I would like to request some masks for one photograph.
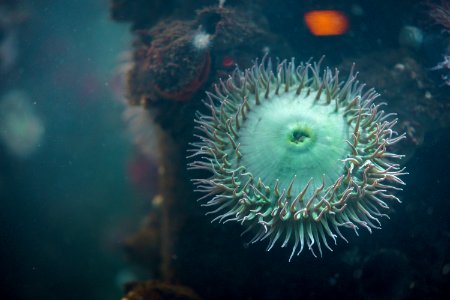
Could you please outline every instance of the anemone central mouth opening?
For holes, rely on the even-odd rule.
[[[296,144],[306,142],[309,138],[310,140],[311,136],[308,130],[303,129],[299,128],[301,129],[295,129],[292,133],[292,137],[291,135],[290,141]]]
[[[313,132],[310,128],[302,126],[296,126],[296,127],[290,130],[288,137],[289,142],[293,144],[300,145],[310,143],[313,137]]]

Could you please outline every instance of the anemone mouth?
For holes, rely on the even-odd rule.
[[[323,175],[327,183],[336,181],[342,173],[344,168],[341,160],[346,158],[349,148],[345,141],[349,138],[350,128],[341,114],[335,112],[334,106],[317,103],[313,94],[306,95],[306,90],[297,97],[285,97],[290,94],[272,95],[269,102],[253,107],[239,131],[240,151],[242,155],[240,165],[246,166],[247,171],[253,174],[254,178],[261,178],[262,182],[272,185],[277,179],[282,183],[290,180],[297,174],[296,182],[292,187],[292,194],[298,194],[312,177],[309,189],[305,192],[305,197],[311,196],[315,189],[321,185]]]
[[[299,124],[295,124],[290,130],[287,137],[289,143],[297,145],[300,147],[304,147],[312,143],[315,137],[314,131],[308,126],[301,125]]]
[[[404,183],[399,177],[406,174],[395,161],[403,156],[388,152],[388,147],[404,138],[405,134],[399,135],[392,129],[397,120],[379,108],[385,103],[375,104],[374,100],[379,96],[372,88],[363,93],[363,85],[358,84],[352,69],[346,81],[339,82],[339,71],[332,72],[328,68],[320,74],[320,62],[295,65],[294,60],[281,62],[273,69],[271,61],[264,58],[261,64],[257,62],[249,69],[242,72],[238,69],[226,80],[215,86],[215,93],[207,93],[208,101],[204,104],[210,109],[208,114],[198,114],[196,119],[199,141],[193,144],[190,168],[211,171],[212,177],[193,179],[197,191],[205,194],[200,200],[209,199],[202,205],[214,208],[208,213],[217,214],[214,220],[239,222],[248,226],[247,231],[255,229],[256,233],[250,243],[269,239],[268,251],[281,239],[281,247],[292,244],[291,258],[298,249],[297,255],[307,246],[315,256],[315,248],[322,254],[322,245],[331,250],[328,240],[336,241],[337,235],[346,240],[339,229],[345,227],[356,230],[361,226],[370,231],[381,226],[379,218],[387,215],[381,211],[389,209],[386,201],[399,200],[393,193]]]

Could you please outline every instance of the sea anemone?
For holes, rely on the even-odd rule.
[[[204,101],[208,110],[206,114],[198,113],[195,120],[199,134],[195,135],[198,140],[192,144],[189,169],[210,171],[210,177],[193,179],[197,191],[205,194],[199,200],[209,199],[202,206],[214,208],[207,214],[217,214],[213,221],[225,222],[236,221],[248,227],[244,232],[253,231],[257,233],[249,243],[269,239],[268,252],[279,239],[282,247],[292,244],[291,259],[295,252],[301,253],[305,244],[315,257],[315,248],[322,256],[322,245],[331,250],[329,244],[330,238],[336,244],[337,235],[347,242],[340,229],[344,227],[352,229],[357,233],[358,227],[364,227],[370,232],[375,228],[381,228],[380,217],[387,217],[388,203],[393,200],[401,202],[394,194],[404,183],[399,177],[406,174],[396,161],[404,156],[389,152],[389,147],[406,137],[404,133],[400,135],[392,129],[397,122],[394,114],[384,112],[381,108],[385,103],[373,103],[379,95],[372,89],[364,90],[364,84],[359,84],[352,66],[347,81],[339,82],[339,70],[332,71],[327,68],[321,73],[321,60],[317,63],[302,63],[296,67],[293,59],[289,62],[285,60],[273,67],[270,59],[264,58],[260,64],[256,61],[252,67],[242,72],[238,68],[224,81],[215,86],[215,93],[207,93],[208,101]]]

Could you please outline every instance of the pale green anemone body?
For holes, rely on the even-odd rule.
[[[201,141],[194,143],[193,157],[197,159],[190,164],[190,168],[211,171],[211,178],[193,179],[198,191],[206,193],[200,200],[209,199],[203,206],[212,207],[211,213],[218,214],[214,220],[239,222],[248,226],[248,230],[256,228],[256,234],[251,242],[269,239],[268,251],[280,239],[282,247],[292,243],[291,259],[297,248],[299,254],[306,244],[314,254],[314,244],[322,255],[321,243],[331,250],[327,240],[331,238],[336,244],[336,233],[345,240],[339,229],[345,227],[357,230],[360,225],[369,230],[380,227],[379,217],[386,216],[381,210],[388,210],[387,200],[399,200],[393,193],[404,182],[398,177],[406,173],[395,161],[403,156],[387,151],[389,146],[405,137],[392,130],[397,121],[380,109],[383,104],[372,103],[379,96],[372,88],[363,93],[363,85],[359,85],[352,70],[346,82],[339,82],[338,71],[332,72],[327,68],[320,76],[320,63],[294,65],[294,61],[279,63],[274,70],[270,61],[264,61],[243,72],[236,70],[228,80],[217,85],[214,93],[208,93],[209,102],[205,102],[210,111],[207,115],[199,114],[196,120],[200,134],[196,135]]]
[[[239,141],[241,145],[240,150],[243,154],[241,164],[247,167],[248,172],[258,175],[264,183],[272,184],[275,178],[288,183],[292,180],[293,175],[297,175],[295,183],[292,188],[292,194],[299,194],[310,178],[314,178],[304,197],[309,197],[316,188],[321,185],[323,174],[326,182],[334,182],[342,175],[344,168],[341,160],[345,158],[349,148],[345,142],[351,132],[349,127],[339,113],[334,111],[334,106],[316,103],[313,94],[307,95],[305,90],[298,96],[292,91],[281,96],[274,95],[265,105],[256,106],[248,116],[240,131]]]

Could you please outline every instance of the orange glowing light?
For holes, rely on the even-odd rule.
[[[347,17],[341,12],[333,10],[321,10],[319,11],[312,11],[305,13],[304,18],[306,24],[308,28],[313,35],[320,36],[340,35],[346,32],[348,28],[349,23]]]

